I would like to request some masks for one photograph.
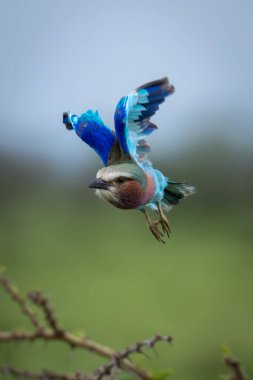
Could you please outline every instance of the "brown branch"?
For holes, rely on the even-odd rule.
[[[54,332],[49,330],[43,330],[32,333],[25,331],[20,332],[16,331],[10,332],[0,332],[0,342],[27,341],[43,340],[48,341],[52,340],[57,341],[61,341],[67,344],[72,348],[81,348],[86,350],[97,354],[102,357],[111,359],[117,355],[116,351],[115,351],[108,347],[88,339],[84,337],[79,337],[65,331],[62,335],[58,335]],[[147,371],[126,360],[122,360],[121,366],[125,371],[130,372],[134,374],[140,378],[144,380],[151,380],[152,378]]]
[[[224,361],[225,361],[226,366],[232,370],[232,373],[230,378],[228,379],[231,380],[246,380],[246,376],[243,371],[241,367],[241,365],[238,359],[233,357],[225,357]]]
[[[96,353],[101,356],[105,358],[109,358],[115,354],[115,351],[108,347],[88,339],[85,337],[80,337],[72,334],[68,332],[64,331],[63,335],[56,335],[54,331],[48,330],[43,330],[34,332],[24,331],[0,332],[0,342],[25,341],[45,340],[46,341],[53,340],[57,341],[62,341],[68,345],[72,348],[80,348]]]
[[[100,379],[104,376],[106,371],[111,371],[112,369],[117,367],[125,371],[133,374],[143,380],[152,380],[152,376],[144,369],[140,368],[129,360],[129,355],[135,352],[142,353],[143,347],[148,347],[153,348],[158,341],[164,341],[171,342],[172,338],[167,336],[163,336],[157,335],[153,338],[138,343],[120,353],[118,353],[110,348],[87,338],[74,335],[59,326],[59,323],[47,298],[39,291],[29,293],[29,297],[36,305],[38,307],[42,309],[47,324],[47,328],[42,327],[36,316],[28,307],[25,300],[21,297],[16,289],[12,286],[7,278],[0,274],[0,283],[11,296],[13,300],[17,302],[21,307],[22,312],[31,320],[36,328],[35,332],[23,331],[0,332],[0,342],[13,342],[42,340],[47,341],[60,341],[72,348],[78,348],[86,350],[105,358],[110,359],[109,363],[97,370],[94,375]],[[19,371],[16,371],[16,376],[18,376]]]
[[[22,371],[12,367],[2,367],[0,371],[4,376],[10,376],[18,378],[22,378],[34,380],[77,380],[77,376],[76,375],[72,376],[73,375],[59,374],[52,371],[45,370],[41,371],[43,372],[35,373],[25,370]]]
[[[142,354],[146,355],[143,350],[145,348],[149,348],[153,349],[158,342],[163,341],[170,343],[172,340],[172,338],[168,336],[162,336],[158,334],[157,335],[149,339],[139,342],[132,346],[125,349],[124,351],[115,353],[111,358],[111,360],[106,364],[97,369],[94,373],[87,376],[77,373],[75,375],[59,374],[51,371],[45,370],[39,373],[33,373],[27,370],[23,371],[18,370],[12,367],[5,367],[0,370],[5,375],[11,375],[15,377],[22,377],[27,379],[42,380],[101,380],[105,376],[112,375],[114,370],[125,370],[129,371],[130,369],[126,367],[126,363],[132,364],[129,360],[131,355],[135,353]],[[135,369],[132,373],[136,374]]]
[[[36,305],[41,308],[44,314],[45,320],[49,327],[54,331],[56,335],[61,335],[65,332],[64,331],[63,329],[59,327],[59,325],[58,321],[55,316],[54,313],[52,306],[50,304],[48,299],[39,291],[29,292],[28,296],[34,303]]]
[[[3,274],[0,274],[0,283],[8,294],[10,295],[13,300],[14,301],[18,304],[23,314],[29,319],[36,329],[41,329],[41,326],[37,317],[35,313],[31,310],[27,304],[26,300],[20,295],[18,291],[9,281]]]
[[[92,378],[92,380],[101,380],[104,376],[111,375],[115,369],[122,369],[125,360],[130,358],[131,354],[137,353],[145,355],[144,348],[149,348],[154,349],[155,345],[159,342],[164,341],[170,343],[172,342],[172,337],[168,336],[163,336],[158,334],[153,337],[140,342],[138,342],[134,345],[125,349],[124,351],[120,352],[113,356],[109,363],[104,365],[97,369]]]

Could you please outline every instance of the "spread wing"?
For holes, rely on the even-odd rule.
[[[63,113],[63,122],[68,130],[74,129],[77,135],[86,143],[92,148],[93,148],[100,157],[104,165],[106,166],[111,151],[116,141],[116,137],[114,133],[110,128],[105,125],[97,112],[93,112],[92,110],[88,110],[79,117],[70,113]]]
[[[166,97],[174,92],[174,87],[169,82],[167,77],[162,79],[148,83],[136,89],[127,96],[122,98],[117,105],[114,117],[116,134],[120,144],[123,150],[126,154],[130,154],[135,161],[140,164],[148,163],[147,154],[150,150],[150,148],[145,139],[149,135],[158,127],[150,122],[150,118],[154,115],[159,108],[160,104],[163,103]]]

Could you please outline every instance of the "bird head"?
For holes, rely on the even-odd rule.
[[[95,189],[96,194],[103,199],[104,199],[111,203],[116,207],[128,209],[138,207],[142,201],[145,192],[146,182],[146,176],[143,170],[138,165],[129,163],[123,163],[121,164],[113,165],[100,169],[96,176],[96,180],[90,183],[89,187]]]

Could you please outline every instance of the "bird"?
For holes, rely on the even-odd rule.
[[[116,107],[114,118],[115,131],[106,126],[97,111],[88,110],[79,116],[68,112],[63,112],[63,123],[68,130],[74,130],[79,138],[96,151],[102,161],[103,167],[96,173],[96,179],[89,184],[89,188],[94,189],[97,196],[119,209],[128,210],[140,210],[145,216],[149,230],[158,242],[165,243],[165,237],[170,237],[171,228],[165,213],[180,202],[184,198],[195,193],[195,187],[183,182],[174,182],[153,166],[148,156],[151,149],[146,140],[150,134],[159,128],[150,120],[168,96],[174,93],[175,89],[170,83],[168,77],[144,84],[120,99]],[[148,209],[154,210],[158,215],[158,220],[153,220],[148,213]]]

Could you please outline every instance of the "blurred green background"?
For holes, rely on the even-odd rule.
[[[253,254],[252,214],[253,210],[252,89],[252,2],[225,1],[201,2],[171,1],[109,2],[67,1],[11,1],[2,5],[3,21],[0,26],[2,37],[0,71],[2,75],[0,117],[1,121],[0,162],[1,197],[0,230],[0,266],[7,267],[7,274],[24,294],[29,290],[42,289],[49,297],[63,326],[74,333],[80,333],[118,350],[156,333],[172,335],[175,339],[171,347],[161,343],[158,348],[159,358],[151,354],[152,360],[138,359],[143,366],[156,371],[171,368],[174,380],[216,379],[226,371],[222,360],[222,349],[226,345],[240,358],[249,375],[253,375]],[[165,75],[169,76],[177,91],[161,108],[154,121],[161,128],[150,140],[153,149],[151,157],[157,167],[173,180],[184,180],[197,187],[197,194],[181,203],[168,215],[173,234],[165,246],[156,242],[148,230],[142,214],[136,211],[120,211],[97,199],[88,185],[101,165],[96,155],[61,124],[62,111],[82,112],[88,108],[99,109],[107,125],[112,125],[115,102],[134,87]],[[59,343],[0,344],[0,365],[12,365],[20,369],[38,370],[44,368],[70,372],[78,369],[87,373],[104,361],[86,352],[70,349]],[[0,330],[31,328],[6,294],[0,288]]]
[[[251,177],[253,157],[249,155],[247,164],[233,151],[229,151],[217,144],[213,146],[214,157],[207,149],[200,162],[195,148],[180,157],[167,157],[168,164],[161,162],[160,167],[171,171],[178,178],[186,177],[198,187],[198,194],[183,202],[171,212],[169,219],[174,233],[166,245],[158,244],[148,231],[142,214],[136,211],[120,211],[98,200],[87,186],[90,171],[80,172],[79,181],[51,183],[53,177],[36,162],[36,174],[30,164],[11,162],[6,156],[0,173],[5,173],[2,184],[3,200],[1,215],[1,261],[8,269],[8,274],[23,292],[39,288],[48,294],[64,327],[74,332],[84,331],[91,338],[118,349],[158,332],[172,335],[175,339],[171,348],[161,343],[158,350],[161,357],[141,363],[151,369],[159,370],[169,368],[173,370],[175,379],[217,378],[223,371],[221,349],[227,345],[239,356],[249,373],[253,374],[252,359],[253,348],[252,329],[253,304],[252,251],[252,199],[253,182]],[[52,368],[59,371],[92,370],[102,361],[85,352],[71,351],[59,343],[43,343],[23,344],[1,344],[1,364],[11,363],[19,368]],[[1,330],[29,327],[24,318],[1,290]],[[97,168],[90,168],[91,173]],[[237,173],[235,180],[234,169]]]

